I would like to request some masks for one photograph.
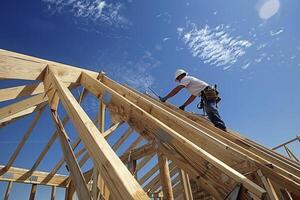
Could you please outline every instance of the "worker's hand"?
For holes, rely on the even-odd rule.
[[[185,109],[185,105],[181,105],[179,108],[179,109],[184,110]]]
[[[163,97],[159,96],[159,100],[162,102],[166,102],[167,98],[165,97]]]

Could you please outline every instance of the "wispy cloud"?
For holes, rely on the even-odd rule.
[[[116,73],[113,76],[117,79],[126,84],[127,84],[132,87],[141,91],[147,91],[149,87],[151,87],[154,83],[154,78],[150,73],[149,71],[159,66],[161,62],[154,58],[150,52],[146,51],[141,57],[136,60],[127,61],[124,66],[118,68]]]
[[[192,54],[193,56],[201,58],[203,62],[207,64],[219,66],[223,66],[225,70],[230,68],[233,64],[237,62],[238,58],[242,56],[246,53],[246,49],[253,44],[248,40],[243,40],[239,37],[235,37],[231,35],[232,29],[228,26],[220,25],[214,28],[210,28],[207,24],[204,28],[197,28],[194,24],[191,29],[187,31],[183,28],[177,28],[178,33],[180,37],[184,42]]]
[[[280,34],[284,31],[282,27],[281,29],[280,29],[277,31],[275,31],[271,30],[270,32],[270,36],[275,36]]]
[[[58,13],[60,14],[64,12],[71,13],[75,17],[79,19],[85,20],[88,22],[92,22],[96,24],[103,24],[116,27],[126,27],[130,24],[129,20],[124,17],[120,13],[124,5],[120,3],[109,3],[108,1],[100,0],[42,0],[47,6],[47,10],[53,14]]]

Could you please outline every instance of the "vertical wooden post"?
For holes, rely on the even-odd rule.
[[[65,194],[65,200],[75,200],[76,196],[75,193],[75,184],[74,186],[73,181],[71,181],[66,189]]]
[[[35,198],[37,188],[37,184],[32,184],[30,195],[29,200],[34,200]]]
[[[93,177],[92,192],[92,198],[95,200],[97,200],[98,194],[99,193],[98,188],[98,184],[97,186],[98,182],[98,172],[96,167],[94,167],[93,170]]]
[[[104,133],[105,127],[105,108],[106,108],[105,104],[101,101],[99,101],[99,105],[98,120],[98,127],[101,133]]]
[[[55,200],[56,188],[56,186],[52,186],[51,192],[51,196],[50,200]]]
[[[12,187],[12,181],[9,181],[7,185],[6,191],[4,196],[4,200],[8,200],[9,199],[9,195]]]
[[[173,194],[171,181],[169,169],[168,161],[166,157],[161,153],[163,152],[158,151],[157,156],[158,154],[158,161],[160,172],[160,177],[162,185],[163,195],[163,199],[166,200],[172,200],[174,199]]]
[[[188,174],[184,171],[181,169],[179,170],[181,181],[181,182],[183,189],[184,193],[183,195],[185,200],[193,200],[192,192],[190,183]]]

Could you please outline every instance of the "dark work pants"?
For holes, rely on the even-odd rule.
[[[223,130],[226,131],[226,127],[224,122],[222,120],[219,114],[216,106],[216,102],[214,101],[205,101],[204,104],[204,108],[207,115],[209,119],[214,125],[214,126]]]

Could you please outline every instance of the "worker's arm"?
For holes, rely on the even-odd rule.
[[[186,87],[182,85],[179,85],[175,87],[169,94],[164,97],[160,97],[160,99],[163,103],[164,102],[175,95],[181,90]]]
[[[194,101],[196,97],[195,95],[191,95],[182,106],[178,107],[183,110],[184,110],[184,108]]]

